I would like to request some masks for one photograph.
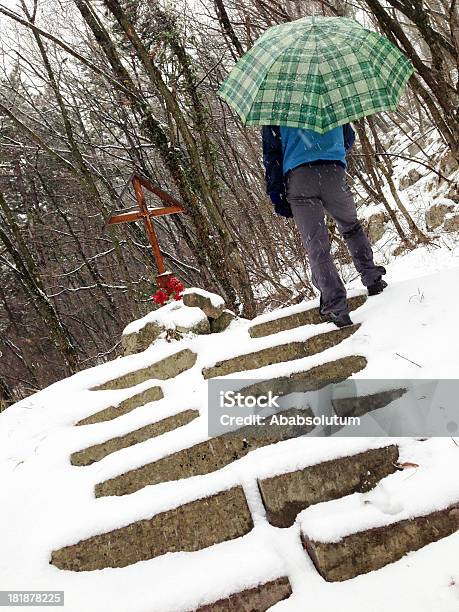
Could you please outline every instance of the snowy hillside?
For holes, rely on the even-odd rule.
[[[65,590],[65,609],[74,612],[108,609],[121,612],[183,612],[281,577],[288,577],[293,594],[271,608],[277,611],[304,611],[312,601],[314,612],[328,612],[336,607],[351,612],[398,610],[409,612],[448,612],[459,609],[459,569],[457,563],[459,533],[452,534],[379,569],[341,582],[325,581],[302,546],[300,536],[331,543],[362,529],[386,526],[459,504],[459,443],[452,438],[436,438],[422,442],[409,438],[297,438],[258,448],[226,466],[204,474],[149,484],[131,493],[94,496],[94,486],[207,440],[207,383],[201,372],[218,362],[280,344],[306,340],[334,329],[329,323],[310,324],[258,338],[249,337],[250,326],[317,306],[315,301],[266,314],[251,322],[236,318],[224,332],[208,335],[187,334],[180,340],[159,339],[146,351],[114,360],[61,381],[15,405],[0,415],[0,470],[3,494],[0,509],[0,588]],[[359,328],[336,345],[315,354],[233,374],[238,378],[273,379],[354,355],[366,357],[367,364],[354,379],[457,378],[459,359],[459,327],[456,322],[459,297],[459,250],[424,247],[396,260],[388,266],[388,288],[382,295],[371,298],[350,314]],[[50,564],[52,552],[168,510],[242,485],[254,526],[245,535],[189,552],[172,552],[133,563],[89,571],[70,571]],[[399,463],[407,468],[388,475],[371,492],[358,492],[341,499],[315,504],[299,513],[292,527],[281,528],[270,524],[257,482],[270,477],[390,445],[399,446]],[[186,411],[197,411],[195,417],[179,427],[107,454],[88,465],[71,465],[69,456],[83,449],[127,434]],[[185,349],[197,355],[194,365],[168,379],[149,379],[133,387],[94,391],[90,389]],[[164,397],[137,407],[116,418],[81,426],[75,423],[159,384]],[[363,293],[357,281],[350,288],[351,296]]]

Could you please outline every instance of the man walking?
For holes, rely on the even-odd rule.
[[[325,211],[333,217],[342,236],[346,242],[356,268],[370,296],[381,293],[388,284],[381,278],[386,272],[385,267],[375,265],[369,241],[357,217],[356,206],[352,195],[345,182],[346,155],[355,140],[355,133],[349,123],[331,130],[322,135],[312,130],[279,126],[266,126],[262,127],[263,157],[266,174],[267,191],[277,214],[287,217],[294,217],[309,258],[313,282],[320,292],[320,314],[338,327],[351,326],[345,288],[330,253],[330,243],[324,217]]]

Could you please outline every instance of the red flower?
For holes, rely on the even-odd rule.
[[[184,285],[174,276],[171,276],[167,281],[165,287],[158,289],[152,297],[153,301],[160,306],[162,306],[168,302],[172,300],[178,300],[182,299],[183,293],[185,289]]]
[[[159,305],[162,306],[168,301],[169,297],[167,292],[163,289],[158,289],[158,290],[152,297],[154,302]]]
[[[184,285],[174,276],[170,277],[166,285],[166,290],[170,296],[175,300],[179,300],[182,298],[183,292],[185,289]]]

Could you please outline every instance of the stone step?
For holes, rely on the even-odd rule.
[[[332,402],[336,414],[341,417],[349,417],[351,416],[358,417],[386,406],[403,396],[407,390],[403,388],[387,390],[378,393],[355,397],[333,399]]]
[[[293,342],[277,345],[217,362],[214,366],[203,369],[203,375],[205,379],[221,376],[243,371],[261,368],[265,366],[298,359],[318,353],[338,344],[353,334],[359,329],[360,325],[351,326],[316,335],[305,341],[297,342]]]
[[[195,410],[186,410],[175,415],[163,419],[145,426],[129,433],[123,436],[116,437],[99,444],[86,448],[71,455],[71,464],[77,466],[86,466],[98,461],[110,454],[117,451],[158,436],[178,428],[187,424],[199,416],[199,411]]]
[[[400,559],[409,552],[417,550],[452,534],[459,530],[459,503],[445,509],[382,526],[367,529],[353,533],[333,542],[324,542],[315,540],[308,535],[307,521],[302,530],[302,537],[303,545],[309,554],[316,568],[325,580],[333,582],[351,579],[355,577],[381,568]],[[330,515],[330,520],[335,520],[339,514]],[[323,518],[327,516],[325,507],[323,511]]]
[[[77,422],[77,426],[103,422],[111,420],[128,413],[136,408],[144,405],[150,402],[159,400],[164,397],[161,387],[157,386],[153,386],[124,400],[118,405],[109,407]]]
[[[127,495],[147,486],[209,473],[213,472],[243,457],[253,450],[288,439],[303,435],[311,431],[313,427],[281,426],[273,426],[265,425],[261,434],[258,428],[248,426],[231,433],[222,435],[205,441],[162,458],[156,461],[127,472],[96,485],[95,490],[95,497]],[[306,416],[312,416],[312,411],[291,409],[278,413],[283,415],[292,416],[299,414]]]
[[[312,308],[288,315],[253,325],[249,329],[249,333],[252,338],[256,338],[263,337],[291,329],[310,324],[319,324],[324,322],[317,307]],[[366,301],[366,295],[359,295],[348,299],[348,305],[351,312],[359,307]]]
[[[280,601],[288,598],[292,593],[291,586],[288,577],[283,577],[237,593],[232,594],[228,597],[200,607],[192,612],[264,612]]]
[[[373,449],[356,454],[327,461],[307,467],[303,469],[281,474],[270,478],[259,480],[258,484],[268,520],[271,524],[277,527],[290,527],[295,521],[297,514],[311,505],[345,496],[352,493],[368,491],[372,488],[383,478],[397,470],[398,449],[395,445]]]
[[[257,436],[256,440],[244,441],[237,437],[221,436],[178,452],[96,485],[95,492],[96,497],[112,495],[122,495],[134,492],[148,485],[212,472],[242,457],[255,448],[254,444],[260,444],[260,440],[270,441]],[[275,396],[285,393],[317,390],[329,384],[341,382],[353,374],[364,369],[367,363],[364,356],[349,356],[320,365],[305,371],[297,372],[289,376],[259,382],[244,388],[240,391],[250,395],[267,394],[271,389]]]
[[[147,349],[162,333],[166,331],[162,325],[156,321],[149,321],[134,333],[123,333],[121,339],[121,348],[123,356],[126,356],[141,352]]]
[[[116,378],[96,387],[91,390],[115,390],[129,388],[151,379],[165,380],[176,376],[182,372],[191,368],[196,363],[197,355],[189,349],[183,349],[156,362],[146,367],[126,374]]]
[[[75,571],[89,571],[107,568],[124,567],[171,552],[194,551],[243,536],[250,532],[253,527],[253,522],[242,487],[236,487],[208,497],[196,500],[155,515],[151,518],[138,521],[112,531],[96,535],[77,543],[52,552],[51,563],[60,569]]]
[[[362,371],[368,365],[365,356],[351,355],[302,371],[292,373],[288,376],[259,381],[243,388],[241,391],[248,395],[264,395],[271,391],[275,395],[285,395],[289,393],[316,391],[330,384],[336,384],[342,382],[347,379],[355,373]]]

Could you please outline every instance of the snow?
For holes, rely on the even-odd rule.
[[[299,522],[288,529],[276,529],[267,523],[256,479],[302,468],[315,463],[392,443],[400,444],[402,460],[420,465],[386,478],[380,488],[366,496],[351,496],[338,520],[316,527],[324,537],[337,537],[365,523],[394,521],[459,501],[457,481],[458,449],[451,438],[436,438],[421,443],[409,438],[351,437],[295,439],[262,448],[215,473],[147,487],[131,495],[95,499],[93,491],[96,483],[207,439],[207,382],[201,377],[202,368],[233,355],[308,337],[335,328],[327,323],[290,330],[265,338],[251,339],[248,330],[253,323],[240,318],[225,332],[204,336],[188,336],[178,341],[158,340],[143,353],[122,358],[79,373],[24,400],[0,414],[0,480],[4,494],[0,506],[0,586],[10,589],[54,588],[64,590],[68,612],[95,611],[104,607],[116,612],[134,611],[181,612],[286,574],[292,583],[293,597],[274,606],[275,612],[304,612],[305,602],[314,601],[314,612],[328,612],[339,605],[340,611],[402,609],[406,612],[457,611],[459,607],[458,533],[424,548],[379,571],[339,584],[326,583],[317,573],[299,543]],[[459,329],[456,323],[459,298],[459,249],[426,246],[393,260],[387,265],[389,286],[382,295],[370,299],[351,316],[361,329],[337,346],[319,354],[234,375],[242,379],[282,376],[351,354],[365,355],[369,361],[366,369],[352,378],[358,383],[379,378],[383,389],[387,378],[402,379],[456,378],[459,355]],[[77,573],[59,570],[48,563],[52,550],[153,515],[164,510],[236,485],[243,485],[256,526],[247,536],[193,553],[173,553],[124,568]],[[111,454],[88,467],[70,466],[70,453],[128,432],[186,409],[197,409],[201,415],[184,427]],[[93,392],[90,388],[149,364],[186,347],[199,355],[194,367],[169,381],[150,380],[132,389]],[[73,423],[153,385],[161,385],[165,397],[110,421],[75,428]],[[159,316],[172,319],[184,306],[162,308]],[[317,305],[317,300],[292,307],[288,313]],[[349,283],[350,294],[362,293],[360,282]],[[287,314],[283,310],[258,318],[256,322]]]
[[[190,328],[196,325],[208,317],[204,313],[199,307],[192,307],[184,305],[183,300],[176,300],[164,305],[163,307],[153,310],[143,317],[128,324],[123,331],[124,336],[140,332],[146,325],[154,323],[165,329]],[[222,297],[218,295],[199,288],[189,288],[184,291],[184,295],[188,293],[195,293],[200,295],[209,299],[213,307],[219,307],[225,304]]]
[[[204,312],[199,307],[191,307],[184,305],[182,300],[178,300],[167,304],[160,308],[149,313],[142,318],[132,322],[123,330],[123,335],[128,335],[139,332],[148,324],[155,323],[165,329],[175,329],[178,327],[190,328],[207,318]]]

